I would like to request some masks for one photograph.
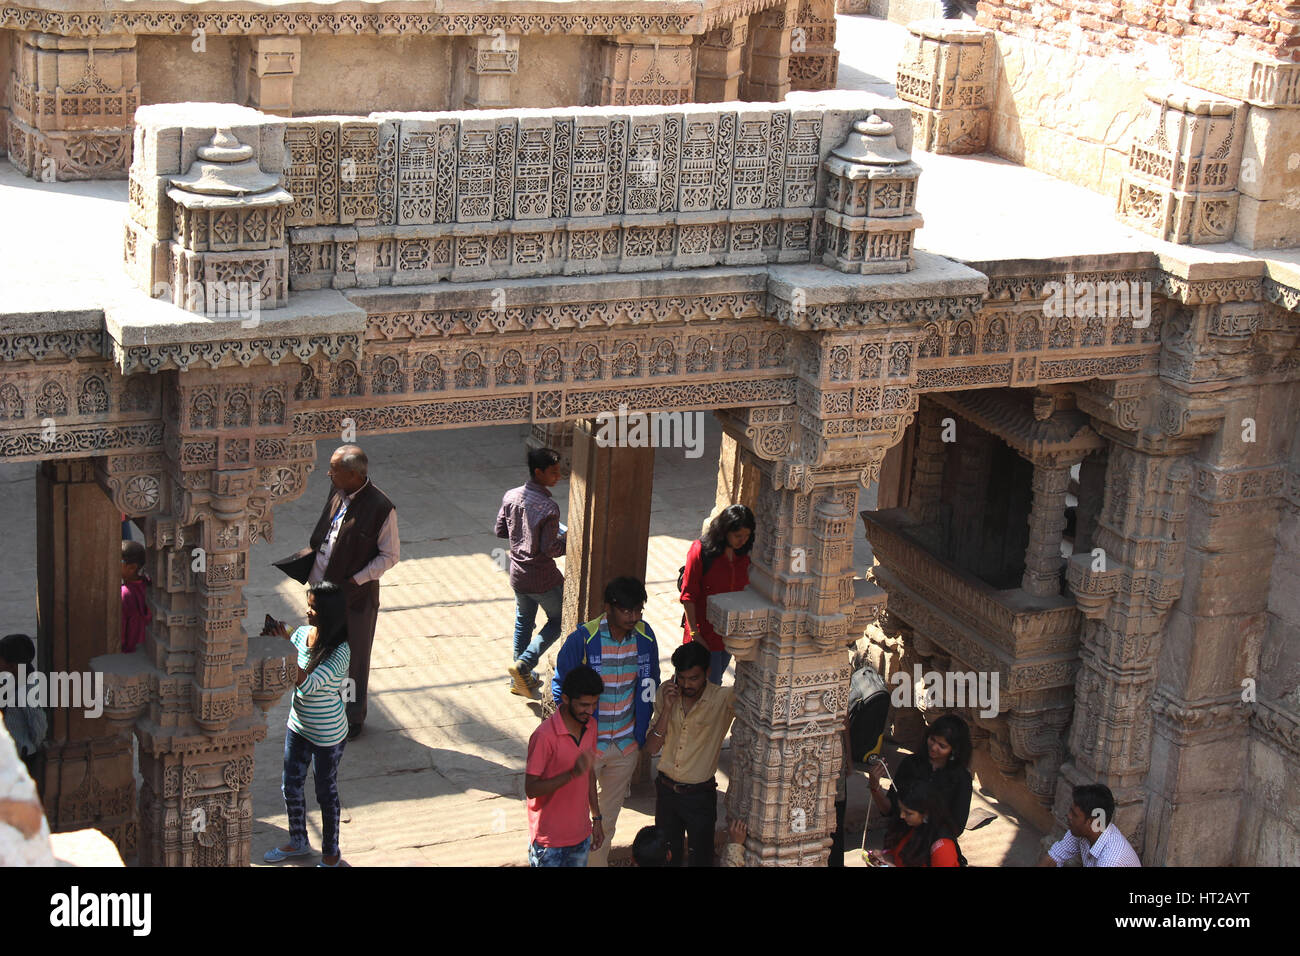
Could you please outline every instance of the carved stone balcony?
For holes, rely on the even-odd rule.
[[[1056,595],[1035,597],[1022,589],[998,590],[929,551],[915,536],[915,521],[903,508],[862,514],[877,566],[872,570],[875,581],[888,593],[889,618],[904,623],[914,633],[910,643],[923,654],[949,658],[946,670],[998,675],[997,717],[978,716],[975,705],[966,708],[973,721],[992,735],[988,748],[997,768],[1010,778],[1024,771],[1024,784],[1041,805],[1051,804],[1056,772],[1064,753],[1063,733],[1072,711],[1082,616],[1072,599]]]

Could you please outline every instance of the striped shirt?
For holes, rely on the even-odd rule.
[[[601,642],[601,665],[600,674],[604,683],[604,691],[599,698],[598,711],[598,750],[603,755],[613,743],[622,753],[636,746],[635,727],[635,695],[637,686],[638,654],[635,630],[629,631],[622,642],[615,642],[610,635],[607,619],[602,616],[598,638]]]
[[[294,691],[287,727],[318,746],[332,747],[346,740],[348,726],[341,691],[343,680],[347,677],[350,663],[350,649],[346,640],[333,650]],[[298,668],[306,670],[312,652],[306,641],[312,628],[303,626],[296,629],[289,639],[298,652]]]

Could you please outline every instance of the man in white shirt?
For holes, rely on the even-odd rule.
[[[346,703],[350,741],[360,734],[366,717],[369,664],[379,604],[379,578],[400,560],[396,511],[391,501],[367,478],[368,459],[360,447],[353,444],[339,446],[330,459],[331,492],[310,540],[310,546],[278,564],[290,576],[309,584],[328,580],[341,586],[347,601],[348,638],[351,655],[349,676],[354,683],[355,699]]]
[[[1075,856],[1084,867],[1141,867],[1140,859],[1114,821],[1115,801],[1110,789],[1100,783],[1075,786],[1072,795],[1072,805],[1067,816],[1068,833],[1053,845],[1041,859],[1038,865],[1044,867],[1059,867]]]

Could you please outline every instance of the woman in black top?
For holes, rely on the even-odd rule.
[[[971,774],[968,769],[971,753],[970,733],[964,721],[954,715],[945,715],[934,722],[926,732],[925,749],[904,758],[892,776],[895,787],[905,789],[918,782],[926,782],[938,792],[946,806],[956,835],[960,835],[968,818],[973,787]],[[897,790],[885,791],[880,782],[885,769],[882,762],[876,761],[870,772],[870,785],[873,801],[880,812],[893,818],[891,829],[899,823]]]

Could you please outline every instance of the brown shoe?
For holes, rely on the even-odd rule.
[[[529,679],[530,675],[525,671],[521,661],[515,661],[507,670],[512,680],[511,693],[532,700],[540,700],[540,695],[533,684]]]

